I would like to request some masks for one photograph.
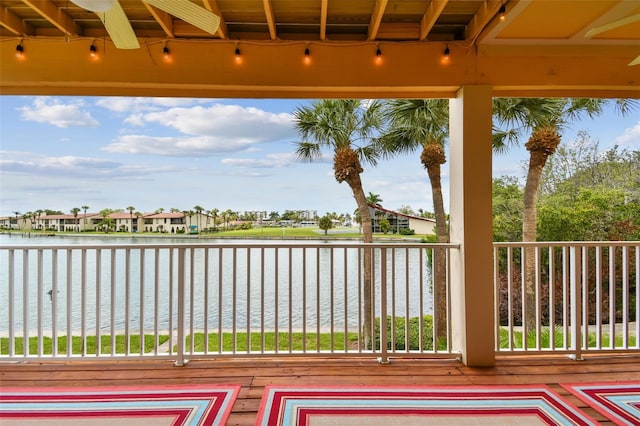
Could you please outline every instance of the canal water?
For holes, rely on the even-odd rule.
[[[308,240],[303,241],[319,248],[303,250],[299,241],[275,240],[237,240],[126,236],[44,236],[32,235],[0,234],[0,335],[7,335],[11,317],[14,330],[50,329],[54,319],[58,330],[77,329],[77,323],[90,332],[98,328],[104,331],[174,329],[177,321],[177,259],[176,250],[148,248],[141,250],[109,250],[100,248],[115,245],[161,245],[184,246],[205,244],[206,248],[187,249],[185,301],[186,325],[195,329],[269,329],[299,329],[357,328],[361,320],[360,271],[358,250],[344,247],[344,241]],[[387,273],[395,276],[394,285],[387,289],[387,310],[398,316],[418,316],[432,313],[432,298],[425,250],[393,250],[387,261]],[[25,262],[20,251],[14,252],[13,289],[9,283],[10,261],[8,251],[1,248],[9,245],[48,246],[93,246],[87,250],[59,250],[55,256],[50,250],[31,250]],[[281,244],[282,248],[261,249],[244,246],[264,244]],[[375,299],[380,300],[379,259],[377,265]],[[27,285],[24,291],[25,273]]]

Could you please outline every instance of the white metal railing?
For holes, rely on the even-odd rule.
[[[390,357],[453,357],[448,307],[442,318],[433,316],[433,301],[441,286],[433,286],[433,262],[440,258],[446,267],[444,288],[448,289],[449,252],[458,247],[453,244],[376,244],[320,242],[300,244],[282,242],[277,244],[152,244],[47,246],[43,245],[16,245],[0,247],[0,360],[48,359],[143,358],[152,357],[173,359],[180,366],[192,357],[321,355],[376,356],[384,362]],[[372,307],[369,315],[365,310],[364,275],[365,253],[372,255]]]
[[[565,353],[579,359],[586,353],[627,352],[640,351],[640,302],[638,296],[640,285],[640,241],[626,242],[503,243],[494,243],[496,339],[496,353],[501,355],[510,354],[536,354]]]

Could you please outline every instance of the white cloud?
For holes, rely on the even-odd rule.
[[[4,173],[12,174],[35,175],[49,177],[59,176],[68,177],[81,177],[87,179],[101,179],[107,177],[118,177],[144,175],[155,172],[167,171],[169,168],[165,166],[146,167],[137,165],[133,166],[110,160],[96,158],[71,156],[49,157],[40,157],[32,154],[28,159],[24,155],[8,156],[3,152],[0,167]]]
[[[235,105],[216,104],[208,107],[197,106],[190,108],[170,108],[164,111],[146,112],[137,112],[128,116],[125,122],[131,125],[141,127],[148,123],[172,128],[187,136],[158,136],[135,134],[124,134],[102,149],[109,152],[166,156],[176,156],[187,157],[220,155],[218,154],[252,150],[258,144],[280,141],[295,137],[291,115],[286,113],[276,114],[256,108],[247,108]]]
[[[36,97],[33,102],[32,106],[25,106],[18,109],[22,112],[21,116],[24,120],[50,124],[57,127],[64,128],[73,126],[88,127],[96,127],[100,124],[94,119],[88,111],[82,111],[85,106],[84,101],[75,99],[71,102],[65,104],[58,99],[47,97]]]
[[[144,121],[154,123],[173,128],[185,134],[198,135],[204,135],[237,139],[261,141],[279,140],[285,137],[291,137],[295,135],[292,122],[292,116],[287,113],[272,113],[254,107],[247,108],[236,105],[228,105],[216,104],[209,107],[196,106],[192,108],[172,108],[165,111],[149,113],[143,116]]]
[[[619,145],[624,146],[636,146],[640,147],[640,121],[635,126],[625,129],[624,133],[616,138],[614,142]]]
[[[202,101],[186,98],[157,98],[135,97],[109,97],[107,98],[101,98],[96,101],[96,105],[115,112],[126,113],[150,111],[156,111],[164,108],[191,105]]]
[[[263,158],[258,159],[248,158],[244,159],[240,158],[224,158],[221,163],[233,166],[247,168],[276,168],[287,167],[299,161],[294,153],[280,153],[276,154],[268,154]]]
[[[104,151],[115,153],[120,153],[150,155],[184,157],[193,157],[210,156],[246,150],[254,142],[250,141],[237,141],[206,136],[186,137],[159,137],[143,135],[125,135],[118,138],[112,143],[103,148]]]

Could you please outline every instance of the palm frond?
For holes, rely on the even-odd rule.
[[[315,159],[321,158],[322,154],[320,144],[316,143],[308,142],[297,142],[297,148],[295,152],[298,158],[302,160],[311,162]]]

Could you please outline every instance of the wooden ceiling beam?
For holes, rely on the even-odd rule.
[[[465,35],[465,40],[475,40],[482,32],[498,12],[503,2],[502,0],[485,0],[466,28]]]
[[[7,8],[3,6],[0,10],[0,25],[8,30],[18,36],[22,36],[33,35],[34,31],[33,27],[21,19]]]
[[[427,9],[420,22],[420,31],[419,40],[423,41],[427,39],[427,37],[446,6],[449,0],[432,0],[429,4]]]
[[[220,8],[216,0],[203,0],[203,3],[206,9],[220,17],[220,23],[218,29],[217,34],[220,39],[228,39],[229,35],[227,27],[226,22],[223,16]]]
[[[320,40],[326,40],[327,14],[328,16],[328,0],[322,0],[321,3],[320,29]]]
[[[175,34],[173,24],[173,20],[172,16],[165,12],[154,7],[143,0],[143,3],[147,9],[158,23],[168,38],[175,38]]]
[[[266,17],[270,35],[271,40],[277,40],[277,33],[274,15],[272,9],[271,0],[263,0],[264,9]]]
[[[367,40],[371,41],[376,39],[381,22],[384,15],[385,10],[388,0],[377,0],[373,10],[369,26]]]
[[[23,0],[24,3],[35,11],[64,34],[70,36],[75,36],[82,35],[79,28],[71,18],[51,1],[49,0],[40,0],[36,1],[32,0]]]

